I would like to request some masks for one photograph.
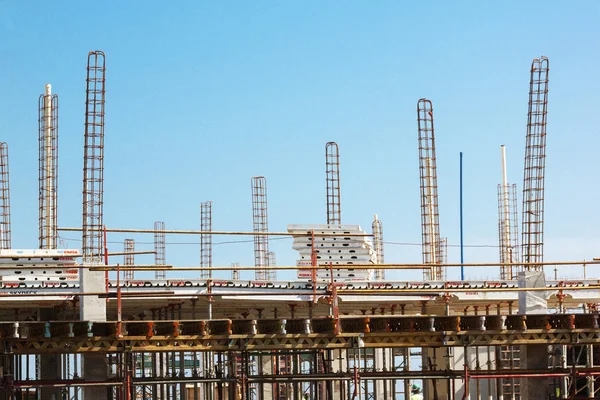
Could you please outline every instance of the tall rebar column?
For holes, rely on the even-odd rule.
[[[134,266],[135,264],[134,258],[135,244],[135,239],[124,239],[124,266]],[[134,280],[134,270],[125,270],[123,275],[124,280]]]
[[[376,259],[376,264],[384,264],[383,234],[382,222],[378,218],[377,214],[375,214],[373,224],[372,222],[373,242]],[[375,280],[385,280],[385,269],[375,269]]]
[[[9,249],[12,247],[11,240],[11,228],[10,205],[9,171],[8,152],[8,144],[5,142],[1,142],[0,145],[0,249]]]
[[[522,256],[523,262],[530,263],[543,262],[543,232],[544,210],[544,186],[546,151],[546,131],[549,63],[547,58],[543,56],[539,59],[534,59],[531,66],[526,145],[523,189],[522,234]],[[540,270],[541,266],[527,266],[527,270]]]
[[[212,267],[212,234],[200,234],[201,247],[200,256],[201,257],[200,264],[201,268],[208,268]],[[212,201],[201,202],[201,231],[206,232],[212,231]],[[204,270],[200,270],[200,279],[207,279],[212,278],[212,271],[208,269]]]
[[[165,223],[161,221],[156,221],[154,224],[154,230],[163,232],[154,232],[154,237],[155,265],[166,265],[165,237]],[[166,279],[166,271],[162,270],[156,270],[155,273],[155,279]]]
[[[437,177],[435,143],[433,110],[431,101],[423,98],[418,101],[417,108],[419,152],[420,187],[422,234],[422,247],[423,263],[432,265],[431,269],[423,269],[423,280],[441,280],[442,271],[440,267],[435,265],[440,263],[440,250],[439,245],[440,241],[439,222]]]
[[[336,142],[328,142],[326,145],[326,189],[327,211],[327,224],[341,224],[341,205],[340,182],[340,178],[339,169],[340,165],[339,160],[339,148]]]
[[[87,66],[84,159],[82,233],[82,259],[84,265],[103,264],[104,242],[103,231],[104,143],[105,93],[105,54],[101,51],[88,52]],[[98,321],[106,321],[106,300],[95,296],[84,296],[80,301],[80,316],[83,320]],[[106,379],[107,373],[105,356],[101,354],[88,354],[83,357],[82,372],[84,379],[100,381]],[[80,272],[80,287],[82,292],[98,292],[106,290],[106,277],[103,272],[83,269]],[[84,392],[85,400],[98,400],[107,398],[107,389],[102,387],[85,387]]]
[[[267,196],[266,179],[262,176],[252,178],[252,196],[253,218],[253,232],[268,232]],[[255,271],[255,279],[260,280],[269,280],[268,265],[268,257],[269,249],[268,236],[262,235],[254,235],[254,245],[255,267],[264,267]]]
[[[58,146],[58,95],[51,93],[51,84],[45,85],[45,94],[39,95],[39,111],[38,115],[39,131],[39,249],[57,249],[57,212]]]
[[[103,222],[104,145],[105,90],[105,55],[101,50],[88,53],[87,76],[86,109],[84,158],[83,201],[83,217],[82,250],[84,264],[98,264],[102,263],[103,241],[103,236],[102,232]]]

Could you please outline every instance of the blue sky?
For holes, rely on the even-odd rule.
[[[81,212],[86,54],[98,48],[107,54],[107,80],[105,172],[105,223],[110,227],[151,228],[155,220],[163,220],[169,229],[199,229],[199,202],[213,199],[214,230],[252,230],[250,178],[259,174],[267,177],[270,230],[284,230],[288,223],[321,223],[325,221],[324,145],[335,140],[341,148],[342,222],[370,229],[373,212],[383,221],[385,241],[414,245],[385,244],[386,262],[417,262],[421,261],[416,101],[423,96],[433,100],[436,128],[441,235],[449,238],[451,262],[459,262],[459,215],[458,170],[459,151],[464,151],[465,240],[467,247],[466,262],[497,262],[497,185],[500,181],[500,145],[507,145],[509,181],[522,187],[529,70],[532,59],[544,55],[550,58],[550,84],[547,147],[545,260],[576,260],[600,256],[597,211],[598,131],[596,122],[600,81],[597,77],[600,4],[596,2],[431,2],[181,1],[166,7],[164,2],[105,2],[95,9],[87,2],[27,2],[0,0],[0,139],[9,143],[14,248],[37,247],[37,99],[47,82],[60,97],[59,226],[81,226]],[[252,243],[215,244],[240,238],[214,237],[214,265],[253,264]],[[167,262],[180,266],[198,265],[199,246],[195,237],[167,236]],[[297,259],[289,238],[270,242],[280,265],[292,265]],[[124,237],[136,238],[138,250],[151,249],[152,237],[112,234],[109,238],[111,251],[121,251]],[[467,269],[467,278],[498,277],[497,269]],[[420,272],[387,272],[391,279],[419,279]],[[80,246],[78,233],[62,233],[70,247]],[[579,276],[581,268],[562,268],[559,276]],[[138,257],[137,262],[150,263],[152,256]],[[590,267],[587,276],[599,274]]]

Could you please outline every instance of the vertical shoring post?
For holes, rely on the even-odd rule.
[[[586,368],[594,368],[594,346],[591,344],[587,346],[586,359]],[[595,389],[595,376],[587,376],[587,389],[589,398],[594,398],[596,390]],[[584,304],[583,309],[584,307],[584,313],[588,313],[592,311]]]
[[[208,268],[212,267],[212,234],[207,233],[200,235],[201,249],[201,262],[200,264],[201,268]],[[201,232],[208,232],[212,231],[212,201],[201,202]],[[200,279],[208,279],[212,278],[212,271],[209,269],[202,269],[200,272]]]
[[[268,232],[267,194],[266,182],[266,178],[262,176],[252,177],[252,197],[253,219],[253,232]],[[254,235],[254,245],[255,267],[264,267],[256,270],[255,275],[255,279],[264,281],[269,280],[270,277],[268,260],[269,246],[268,236],[262,235]]]
[[[199,377],[198,364],[198,354],[195,350],[192,354],[193,367],[192,372],[192,377],[196,378]],[[194,382],[193,387],[193,400],[200,400],[200,391],[198,382]],[[192,316],[192,320],[196,320],[197,316],[196,315],[196,307],[198,299],[193,297],[191,300]]]
[[[341,225],[341,204],[340,181],[340,174],[339,170],[340,166],[339,157],[339,148],[336,142],[328,142],[326,145],[326,189],[327,211],[327,225]]]
[[[162,381],[159,386],[160,399],[167,399],[168,393],[167,386],[163,379],[166,377],[166,367],[168,360],[167,353],[162,350],[159,354],[159,373]],[[158,320],[166,319],[166,307],[158,308]],[[163,319],[163,312],[165,316]]]
[[[9,172],[8,151],[8,144],[2,141],[0,144],[0,249],[9,249],[12,247],[11,240],[11,229],[10,206]]]
[[[84,264],[101,264],[101,256],[103,248],[103,210],[104,154],[105,78],[105,55],[101,50],[88,53],[86,104],[85,138],[84,153],[83,210],[82,249]]]
[[[486,360],[487,369],[488,371],[492,369],[491,352],[491,346],[486,346],[487,359]],[[492,382],[496,381],[492,379],[487,379],[487,384],[488,400],[492,400],[493,398],[492,393]],[[486,311],[486,316],[490,315],[490,305],[486,305],[485,307]]]
[[[150,373],[151,377],[156,379],[159,376],[158,371],[158,361],[159,357],[157,352],[151,352],[150,355],[151,365],[151,369]],[[151,387],[152,399],[160,399],[158,391],[158,387],[157,383],[153,383]],[[152,320],[155,321],[157,317],[157,309],[152,307],[151,312],[152,316]]]
[[[45,94],[40,95],[39,100],[39,112],[38,116],[39,130],[39,249],[53,249],[57,248],[57,189],[58,167],[58,94],[51,95],[51,84],[45,85]]]
[[[176,360],[177,352],[170,352],[170,359],[171,363],[170,368],[171,368],[170,373],[172,377],[177,376]],[[170,312],[167,316],[167,320],[170,316],[171,321],[175,320],[175,304],[170,304],[168,308]],[[177,398],[177,384],[172,384],[171,387],[172,398],[181,399],[181,396]]]
[[[161,232],[154,232],[154,237],[155,265],[166,265],[165,237],[165,223],[161,221],[156,221],[154,224],[154,229],[157,231],[163,231]],[[166,279],[166,270],[156,270],[155,273],[155,279]]]
[[[543,232],[544,210],[544,186],[546,151],[546,131],[549,63],[547,58],[543,56],[539,59],[534,59],[531,66],[530,84],[525,159],[523,191],[522,226],[522,262],[531,263],[543,262]],[[539,271],[542,266],[528,265],[525,269]]]
[[[419,99],[417,106],[418,130],[421,210],[423,263],[432,265],[431,269],[423,269],[424,280],[439,280],[441,276],[441,267],[437,266],[440,259],[439,242],[440,244],[437,176],[433,110],[431,101],[426,99]]]
[[[374,249],[376,257],[376,264],[384,264],[384,254],[383,237],[383,233],[382,222],[378,218],[377,214],[374,215],[374,220],[372,224],[373,239]],[[385,269],[375,269],[375,280],[385,280]]]
[[[126,267],[133,267],[135,264],[135,258],[134,260],[135,255],[133,254],[135,250],[135,239],[124,239],[124,261],[123,265]],[[125,270],[123,277],[125,281],[134,279],[134,270]]]

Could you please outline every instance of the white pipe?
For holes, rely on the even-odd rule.
[[[506,162],[506,158],[505,145],[501,145],[502,166],[502,184],[505,188],[507,185],[507,177]]]

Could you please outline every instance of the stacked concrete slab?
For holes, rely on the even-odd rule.
[[[333,268],[333,277],[335,282],[340,282],[356,280],[371,280],[373,269],[352,269],[351,265],[375,264],[375,254],[372,243],[367,236],[349,236],[353,234],[366,234],[359,225],[292,224],[287,227],[288,232],[302,234],[302,236],[294,236],[293,249],[298,251],[300,256],[296,263],[299,267],[312,265],[312,252],[313,246],[311,232],[316,233],[314,247],[317,258],[317,265],[328,268],[319,269],[317,275],[317,282],[330,282],[330,264]],[[298,269],[298,279],[307,281],[311,280],[311,271],[307,269]],[[329,234],[333,236],[318,236],[318,234]],[[338,266],[345,266],[343,269]]]

